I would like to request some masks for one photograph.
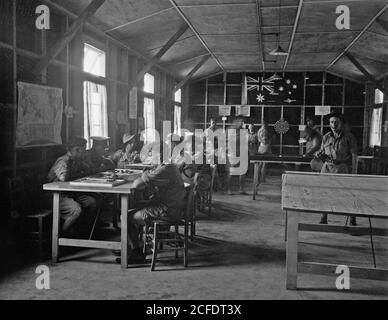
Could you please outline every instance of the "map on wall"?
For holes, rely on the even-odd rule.
[[[63,106],[62,89],[21,82],[18,82],[18,115],[16,133],[16,141],[17,147],[37,145],[48,144],[62,144],[61,133]]]
[[[304,83],[303,74],[299,73],[272,74],[256,73],[254,74],[247,74],[246,77],[247,96],[248,104],[255,105],[296,105],[303,104],[303,89]]]

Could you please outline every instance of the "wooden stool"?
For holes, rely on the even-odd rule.
[[[50,235],[52,231],[48,230],[48,237],[45,236],[44,223],[44,219],[52,215],[52,210],[36,210],[37,212],[31,213],[29,205],[31,204],[29,199],[26,196],[26,190],[23,177],[17,175],[16,177],[8,179],[9,194],[10,198],[10,203],[11,211],[17,213],[21,218],[21,225],[22,231],[24,236],[26,236],[26,240],[30,242],[38,243],[39,253],[39,257],[42,258],[43,254],[43,244],[51,239]],[[30,225],[29,221],[36,220],[37,222],[37,229],[31,231],[26,227]]]
[[[34,221],[34,219],[37,223],[37,227],[38,227],[36,231],[30,231],[26,232],[27,237],[28,236],[32,236],[31,238],[29,237],[26,240],[33,243],[37,243],[38,244],[39,256],[41,259],[43,256],[43,245],[51,240],[51,230],[45,231],[44,228],[44,220],[47,218],[52,216],[52,210],[47,209],[49,210],[43,210],[35,214],[30,214],[23,217],[26,222],[28,222],[28,226],[29,225],[31,224],[27,221]]]

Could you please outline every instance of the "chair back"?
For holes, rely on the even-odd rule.
[[[183,214],[183,218],[186,224],[188,224],[189,223],[193,208],[193,203],[194,189],[194,185],[192,184],[188,185],[185,185],[186,194],[185,199],[185,206]]]
[[[214,164],[212,167],[211,185],[210,190],[212,193],[213,189],[215,178],[217,171],[217,164]]]

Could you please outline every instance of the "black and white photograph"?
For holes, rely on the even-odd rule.
[[[184,319],[200,317],[252,318],[259,307],[251,301],[286,300],[388,300],[388,0],[0,0],[0,300],[126,300],[143,319]]]

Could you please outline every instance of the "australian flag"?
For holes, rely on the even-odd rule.
[[[246,74],[247,94],[248,105],[298,105],[303,104],[303,98],[304,84],[303,73],[275,73],[271,74],[255,73],[255,74]]]

